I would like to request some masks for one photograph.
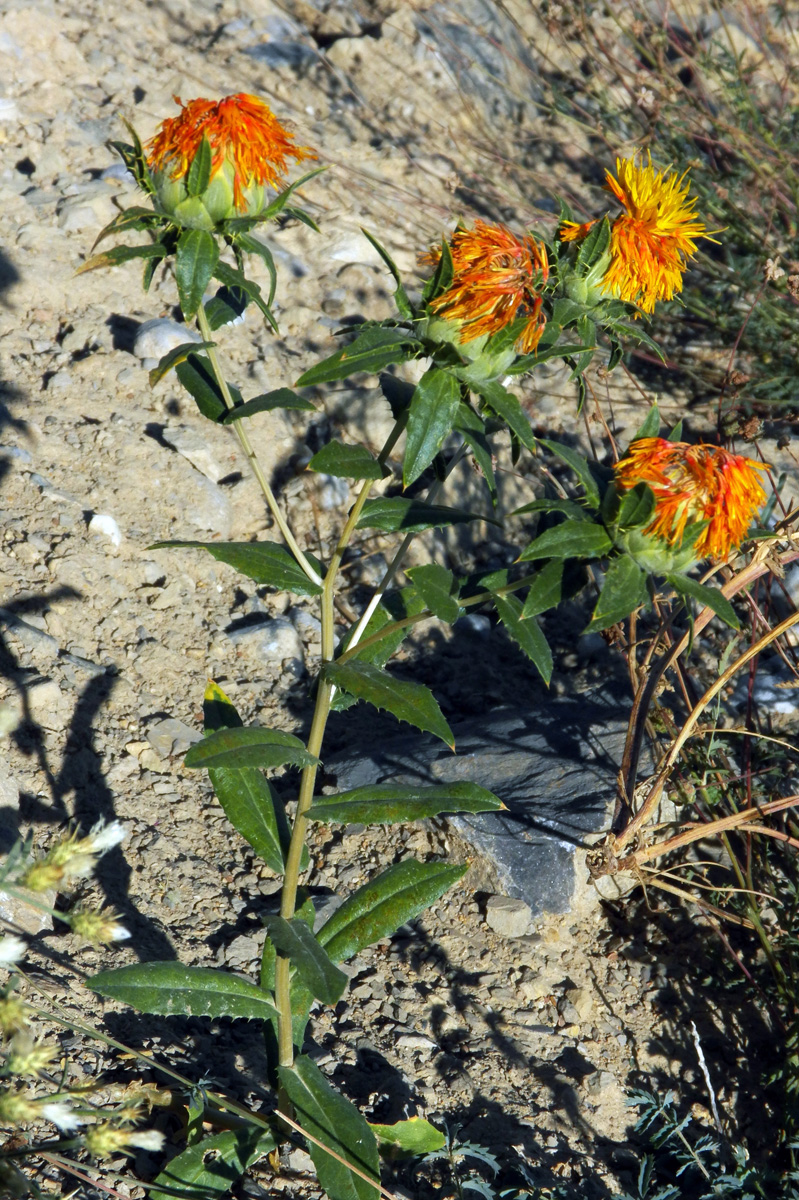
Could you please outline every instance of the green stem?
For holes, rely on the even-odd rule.
[[[264,496],[269,509],[286,543],[308,578],[317,585],[321,585],[322,579],[300,548],[278,505],[277,501],[264,473],[242,421],[237,421],[232,423],[238,440]],[[207,352],[209,360],[227,410],[233,410],[235,404],[226,380],[221,370],[215,346],[208,345]],[[203,341],[210,344],[212,333],[204,308],[201,303],[197,313],[197,321]]]

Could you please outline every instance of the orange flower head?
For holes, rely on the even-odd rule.
[[[656,501],[653,519],[645,531],[677,546],[681,543],[687,526],[696,523],[707,522],[694,543],[697,559],[726,560],[731,550],[743,541],[755,514],[766,499],[759,472],[766,470],[766,465],[713,445],[672,442],[657,436],[636,440],[614,468],[617,485],[624,490],[644,481],[652,490]]]
[[[193,218],[198,207],[196,203],[188,205],[189,219],[177,209],[185,200],[196,201],[197,197],[189,197],[186,188],[186,177],[204,138],[208,139],[212,156],[210,180],[202,199],[213,225],[233,215],[257,215],[264,204],[264,188],[280,186],[291,159],[299,161],[316,157],[307,147],[295,146],[293,138],[266,104],[255,96],[239,93],[216,102],[205,99],[195,99],[184,105],[178,97],[173,98],[182,108],[178,116],[164,120],[153,138],[146,144],[147,160],[160,202],[167,211],[183,219],[182,223],[210,227],[201,214],[199,222]]]
[[[698,238],[715,240],[695,214],[696,199],[689,198],[689,183],[684,183],[685,175],[656,171],[648,156],[646,164],[632,159],[616,158],[616,175],[606,171],[606,185],[625,210],[612,221],[609,261],[601,282],[602,292],[638,306],[644,313],[652,313],[657,300],[669,300],[682,289],[682,279],[689,260],[696,254]],[[561,224],[558,233],[560,241],[582,241],[595,223],[591,220],[582,225],[568,221]]]
[[[490,336],[505,328],[520,316],[526,320],[516,344],[521,353],[531,353],[537,345],[545,325],[540,288],[550,275],[546,247],[531,236],[519,238],[504,226],[492,224],[477,219],[472,229],[458,227],[450,240],[454,276],[449,287],[430,304],[432,311],[459,323],[459,343],[468,343],[482,336]],[[441,256],[440,249],[433,248],[422,261],[436,266]]]

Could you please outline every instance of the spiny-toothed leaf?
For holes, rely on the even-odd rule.
[[[327,823],[370,823],[388,824],[418,820],[446,813],[496,811],[504,807],[500,799],[488,790],[470,782],[459,782],[426,787],[418,787],[390,784],[368,785],[333,795],[316,797],[307,815],[309,820]]]
[[[292,1038],[295,1048],[300,1051],[303,1045],[311,1008],[314,1002],[314,997],[310,990],[302,981],[296,971],[292,970],[290,980],[290,1004],[292,1016]],[[263,946],[259,978],[261,988],[274,994],[275,977],[276,948],[268,936]],[[315,923],[316,911],[312,900],[304,894],[304,889],[298,889],[298,906],[295,913],[295,919],[303,921],[312,932]],[[278,1022],[276,1016],[270,1020],[276,1050],[278,1033]]]
[[[101,995],[126,1003],[138,1011],[158,1015],[170,1015],[267,1019],[276,1013],[275,1005],[257,985],[240,976],[212,968],[189,966],[170,960],[166,961],[140,963],[102,972],[88,979],[87,986]]]
[[[584,458],[569,447],[551,440],[542,440],[542,445],[568,465],[576,473],[582,484],[589,504],[595,508],[599,506],[600,498],[598,485],[588,463]]]
[[[151,388],[155,386],[168,372],[183,362],[192,354],[196,354],[201,350],[215,346],[215,342],[186,342],[174,348],[161,358],[157,366],[150,370],[148,377]]]
[[[319,1184],[330,1200],[380,1200],[378,1151],[376,1138],[365,1119],[350,1101],[330,1084],[312,1060],[305,1056],[298,1056],[292,1066],[278,1067],[279,1080],[293,1106],[298,1124],[315,1139],[308,1142],[308,1149],[315,1166]],[[317,1143],[334,1152],[335,1158]]]
[[[172,540],[153,544],[149,549],[172,548],[196,548],[205,550],[218,561],[226,563],[260,585],[266,585],[300,595],[311,596],[321,594],[322,587],[310,580],[289,550],[277,543],[267,542],[236,542],[222,543],[194,541]],[[307,552],[307,559],[320,575],[324,575],[324,567],[314,556]]]
[[[349,478],[357,480],[380,479],[388,473],[371,453],[361,444],[348,445],[334,440],[326,444],[308,463],[308,469],[337,477]]]
[[[585,632],[593,632],[607,628],[624,619],[647,600],[646,575],[640,566],[631,558],[625,555],[615,559],[610,563],[606,572],[604,582],[590,621]]]
[[[417,615],[425,610],[426,605],[415,587],[408,586],[403,588],[390,590],[382,596],[367,625],[360,643],[355,647],[354,654],[360,661],[367,661],[382,667],[391,657],[410,631],[411,625],[396,627],[397,622],[404,622],[407,618]],[[385,631],[380,639],[370,645],[366,644],[370,637]],[[352,703],[356,702],[353,697],[344,697]]]
[[[101,230],[92,246],[92,251],[106,238],[126,231],[130,229],[138,230],[152,227],[163,223],[163,217],[151,208],[140,206],[133,206],[119,213]]]
[[[284,409],[302,411],[316,411],[315,406],[308,400],[299,396],[289,388],[280,388],[260,395],[225,413],[222,419],[222,424],[230,424],[236,421],[251,417],[261,412],[272,411],[279,408]]]
[[[458,509],[435,505],[402,497],[383,497],[366,501],[357,524],[358,529],[374,528],[386,532],[413,532],[476,520],[482,520],[494,524],[499,524],[490,517]]]
[[[518,357],[507,369],[507,375],[517,375],[530,371],[549,360],[559,357],[566,359],[575,357],[596,349],[595,339],[591,346],[582,343],[572,344],[558,344],[548,347],[541,347],[534,353]]]
[[[537,442],[528,418],[524,412],[517,397],[508,391],[499,382],[493,381],[473,385],[474,390],[477,391],[493,412],[504,421],[510,430],[528,450],[535,451]]]
[[[580,274],[586,275],[608,250],[611,238],[611,231],[609,219],[605,217],[595,222],[580,244],[577,257],[577,268]]]
[[[564,499],[554,498],[544,498],[525,504],[508,515],[517,516],[537,512],[558,513],[573,519],[591,522],[591,516],[585,509],[575,502]]]
[[[710,609],[729,626],[734,629],[740,629],[740,622],[729,600],[717,589],[706,586],[687,576],[676,574],[668,574],[667,579],[675,591],[682,595],[691,597]]]
[[[148,1194],[151,1200],[224,1200],[234,1185],[257,1160],[273,1152],[276,1146],[275,1137],[270,1131],[250,1126],[242,1129],[228,1130],[209,1136],[175,1156],[150,1184]]]
[[[564,564],[562,560],[553,559],[542,567],[531,584],[523,605],[521,615],[523,620],[539,615],[557,606],[561,602]]]
[[[427,303],[435,299],[449,287],[454,277],[454,266],[450,247],[446,239],[442,239],[440,257],[434,273],[425,285],[422,294],[423,301]]]
[[[406,488],[417,480],[430,464],[451,432],[460,400],[460,385],[450,372],[434,367],[425,372],[417,385],[409,409],[406,430],[406,443],[403,464],[403,483]]]
[[[428,608],[440,619],[451,624],[461,615],[462,610],[458,602],[458,582],[452,572],[438,564],[431,563],[410,569],[407,573]]]
[[[349,344],[302,374],[295,385],[301,387],[341,380],[359,372],[376,374],[388,365],[404,361],[416,352],[420,345],[409,330],[392,327],[372,326],[365,329]]]
[[[345,961],[375,942],[390,935],[433,903],[466,873],[469,864],[456,865],[433,862],[423,863],[413,859],[406,859],[389,868],[350,895],[317,932],[317,937],[334,963]]]
[[[383,260],[391,273],[397,286],[393,294],[400,315],[406,318],[413,318],[413,309],[408,299],[399,271],[389,253],[375,237],[362,226],[361,231]]]
[[[522,605],[516,597],[511,595],[503,597],[496,594],[494,601],[497,613],[508,634],[519,646],[536,667],[545,683],[549,684],[553,667],[552,652],[534,617],[522,618]]]
[[[302,767],[317,764],[318,759],[307,751],[303,743],[293,735],[281,731],[257,727],[219,729],[191,747],[184,758],[184,765],[189,768],[218,769],[270,768],[289,764]]]
[[[424,732],[430,732],[454,749],[454,737],[431,691],[421,684],[399,679],[371,663],[353,659],[346,662],[334,662],[326,664],[322,669],[325,679],[357,699],[366,701],[378,709],[388,711],[399,720],[408,722]]]
[[[289,958],[301,981],[311,992],[314,997],[331,1006],[339,1000],[347,985],[347,975],[332,962],[326,952],[314,936],[307,923],[300,918],[288,920],[276,915],[270,915],[263,918],[269,937],[280,954]]]
[[[646,526],[650,521],[654,513],[656,501],[653,491],[644,481],[623,493],[616,518],[616,523],[621,530],[633,527]]]
[[[318,167],[311,170],[287,186],[269,205],[259,216],[260,221],[272,220],[284,210],[293,193],[299,189],[310,180],[325,171],[327,167]]]
[[[661,420],[658,405],[654,403],[650,408],[643,422],[631,440],[633,442],[643,438],[659,437],[660,427]]]
[[[611,549],[612,541],[606,530],[600,525],[579,520],[568,519],[562,523],[545,531],[526,547],[519,557],[519,561],[533,561],[546,558],[566,559],[571,558],[599,558]]]
[[[471,451],[486,481],[493,505],[497,504],[497,490],[493,465],[493,452],[487,437],[484,420],[468,404],[461,402],[458,407],[453,428],[460,433]]]
[[[109,267],[113,267],[134,259],[144,259],[159,260],[167,254],[167,248],[159,242],[138,246],[118,246],[90,257],[73,273],[77,275],[90,271]]]
[[[180,306],[186,320],[193,317],[197,311],[214,273],[219,257],[219,247],[215,237],[209,231],[198,229],[189,229],[182,232],[177,242],[175,264],[175,276]]]

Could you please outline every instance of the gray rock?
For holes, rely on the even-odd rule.
[[[630,706],[607,691],[577,698],[548,696],[540,708],[530,711],[501,708],[452,726],[456,741],[456,754],[450,753],[441,742],[420,735],[378,739],[351,752],[326,759],[325,768],[340,790],[380,782],[430,784],[446,781],[473,781],[494,791],[505,802],[508,811],[449,817],[456,830],[486,859],[498,892],[526,901],[533,913],[569,911],[575,884],[574,854],[587,837],[609,827]]]
[[[165,426],[162,433],[163,439],[198,470],[215,484],[230,472],[229,464],[224,466],[219,463],[207,441],[195,430],[185,425],[180,425],[175,427]]]
[[[486,922],[493,931],[505,938],[515,938],[523,936],[529,932],[532,918],[532,913],[528,904],[522,899],[499,895],[494,895],[488,899],[486,907]]]
[[[176,718],[167,718],[160,721],[147,732],[147,739],[155,752],[160,758],[167,758],[173,754],[177,755],[185,753],[189,747],[202,738],[202,733]]]
[[[226,630],[233,643],[245,644],[260,657],[276,662],[294,659],[303,660],[303,648],[299,633],[292,622],[282,616],[253,623]]]
[[[153,359],[157,361],[179,345],[190,342],[198,342],[202,340],[196,332],[188,327],[166,318],[155,318],[141,324],[136,334],[133,349],[134,354],[142,360]]]
[[[22,447],[10,445],[0,445],[0,456],[12,458],[21,463],[32,463],[32,456],[30,452]]]
[[[19,788],[8,767],[4,760],[0,757],[0,853],[7,854],[20,835],[19,803],[20,799]]]

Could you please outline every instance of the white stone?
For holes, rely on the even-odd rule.
[[[157,361],[181,344],[192,342],[198,342],[202,340],[196,332],[186,326],[166,318],[157,318],[144,322],[138,329],[134,342],[133,353],[142,360],[153,359]]]
[[[486,921],[490,928],[502,937],[511,938],[521,937],[529,932],[532,920],[532,913],[528,904],[524,900],[501,895],[494,895],[488,899],[486,907]]]
[[[94,514],[91,519],[88,526],[89,533],[95,535],[101,535],[107,537],[116,549],[121,545],[122,535],[116,520],[111,516],[107,514]]]
[[[166,426],[162,434],[164,440],[193,466],[214,483],[218,483],[224,476],[230,473],[229,465],[223,466],[218,462],[206,440],[195,430],[185,425],[180,425],[175,427]]]

